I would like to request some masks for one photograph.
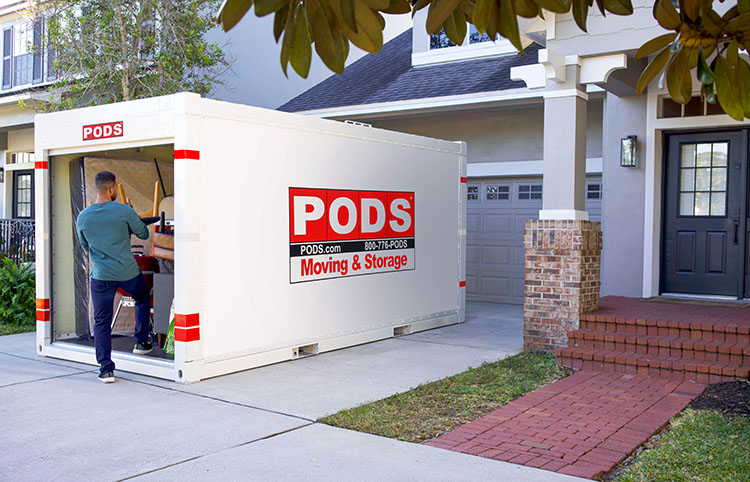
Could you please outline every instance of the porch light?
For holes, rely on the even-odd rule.
[[[0,167],[0,183],[4,182],[4,168],[2,167]]]
[[[620,163],[621,167],[636,167],[637,157],[637,135],[631,135],[621,139],[621,153]]]

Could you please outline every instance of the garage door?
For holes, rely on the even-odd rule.
[[[524,282],[524,257],[523,236],[526,220],[537,218],[542,205],[542,177],[518,179],[494,179],[468,180],[467,222],[467,300],[519,304],[523,304]],[[601,220],[601,177],[587,178],[586,207],[592,220]]]

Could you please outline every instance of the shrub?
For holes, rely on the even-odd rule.
[[[29,263],[16,264],[13,260],[6,258],[0,262],[0,322],[15,326],[33,325],[35,319],[35,274]]]

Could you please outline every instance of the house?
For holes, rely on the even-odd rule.
[[[524,302],[525,348],[534,350],[568,346],[567,331],[578,329],[581,314],[599,308],[599,294],[639,298],[673,295],[703,299],[737,300],[750,297],[748,198],[748,123],[734,121],[717,105],[705,104],[694,82],[694,97],[688,105],[675,104],[655,81],[642,96],[636,95],[635,84],[646,62],[634,60],[634,52],[646,41],[665,32],[653,20],[650,2],[634,2],[635,12],[627,17],[589,13],[588,34],[579,30],[571,15],[551,15],[523,24],[527,46],[522,56],[506,41],[488,42],[471,29],[463,46],[452,46],[444,35],[425,34],[426,11],[416,13],[413,29],[385,45],[381,54],[358,60],[343,75],[329,78],[279,108],[325,118],[363,122],[377,127],[443,138],[469,141],[468,210],[467,299],[517,303]]]
[[[23,259],[33,259],[34,185],[34,166],[33,123],[35,111],[22,105],[33,106],[36,97],[45,92],[47,87],[56,80],[57,74],[53,68],[54,52],[45,52],[43,39],[47,32],[44,18],[34,18],[27,10],[28,2],[4,1],[0,3],[0,30],[2,34],[2,63],[0,70],[0,241],[4,252],[11,252]]]

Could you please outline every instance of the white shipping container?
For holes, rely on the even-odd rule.
[[[117,369],[188,383],[215,376],[394,336],[464,321],[465,248],[466,145],[206,99],[187,93],[41,115],[35,118],[36,193],[37,354],[97,365],[92,344],[78,341],[75,320],[85,316],[86,293],[80,279],[85,270],[76,264],[72,204],[89,198],[73,189],[77,166],[118,166],[116,173],[136,196],[154,181],[142,172],[156,158],[174,195],[174,298],[176,317],[174,360],[112,351]],[[84,182],[96,173],[88,169],[81,177],[85,190],[92,188]]]

